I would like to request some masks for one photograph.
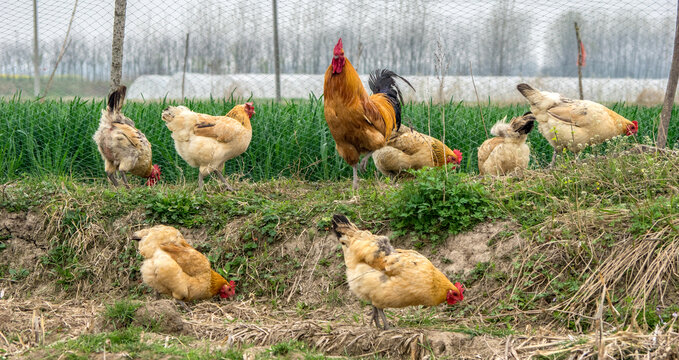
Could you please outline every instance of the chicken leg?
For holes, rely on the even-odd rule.
[[[217,170],[214,171],[214,172],[222,183],[223,183],[228,191],[235,191],[235,189],[230,186],[224,176],[221,171]]]
[[[379,328],[379,317],[377,309],[375,306],[372,306],[372,310],[371,323],[374,323],[377,328]]]
[[[119,184],[115,176],[115,172],[110,172],[112,173],[107,173],[107,176],[116,188],[117,186],[118,188]]]
[[[204,184],[203,177],[204,179],[204,174],[201,172],[199,172],[198,181],[198,186],[199,190],[202,190]]]
[[[386,319],[386,317],[383,311],[383,309],[378,309],[377,307],[373,306],[372,307],[372,314],[371,323],[374,323],[377,328],[379,329],[388,330],[390,327]],[[380,319],[381,321],[383,326],[380,326]]]
[[[372,157],[373,152],[370,152],[365,155],[364,156],[360,163],[360,170],[361,172],[365,172],[368,163],[370,158]]]
[[[558,151],[554,150],[551,162],[550,163],[549,168],[552,168],[555,164],[556,162],[557,152]]]
[[[353,180],[352,187],[354,191],[358,190],[358,181],[358,164],[355,164],[352,166],[353,170]]]
[[[130,189],[130,186],[128,182],[127,181],[126,176],[124,171],[119,171],[122,179],[123,183],[127,189]]]
[[[391,328],[391,327],[388,323],[383,309],[377,309],[377,311],[379,315],[382,320],[383,325],[383,330],[387,330]]]

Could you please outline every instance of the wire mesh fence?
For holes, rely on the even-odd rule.
[[[578,98],[578,53],[582,50],[583,97],[596,101],[648,105],[661,104],[672,55],[676,2],[666,0],[642,1],[573,1],[533,2],[509,0],[473,2],[459,1],[391,0],[328,2],[307,0],[277,1],[277,14],[281,96],[285,99],[304,99],[299,105],[289,103],[279,106],[263,100],[275,98],[273,1],[127,1],[122,83],[129,85],[128,99],[142,101],[142,105],[129,103],[123,110],[150,139],[169,179],[194,178],[196,173],[178,158],[160,116],[161,104],[182,102],[185,97],[200,111],[223,115],[234,103],[251,98],[267,107],[253,118],[254,137],[250,148],[242,159],[227,166],[227,171],[238,171],[253,179],[292,175],[315,180],[337,178],[349,173],[337,155],[322,116],[322,102],[323,74],[331,61],[333,45],[342,37],[347,55],[366,83],[369,71],[386,67],[409,79],[416,91],[404,89],[406,101],[413,102],[404,113],[404,122],[440,138],[446,128],[446,143],[467,155],[463,170],[475,170],[475,148],[487,137],[478,110],[463,104],[481,102],[487,127],[504,116],[518,115],[528,107],[504,105],[525,102],[514,86],[521,81],[574,98]],[[57,172],[83,177],[102,177],[102,166],[92,140],[103,103],[27,102],[9,99],[19,93],[24,101],[37,94],[51,98],[103,98],[109,90],[114,0],[92,0],[15,2],[0,0],[0,96],[4,96],[0,116],[15,122],[2,124],[3,151],[8,177],[27,172]],[[618,104],[618,111],[629,117],[640,116],[641,134],[652,136],[658,111]],[[536,166],[547,159],[550,149],[538,133],[531,134]],[[65,136],[81,137],[83,143],[55,151],[35,139],[45,139],[49,144]],[[677,142],[675,124],[670,130],[670,144]],[[579,26],[582,48],[576,42],[575,23]],[[29,135],[33,134],[35,145],[28,147]],[[445,124],[440,124],[440,114],[446,113]],[[223,102],[199,99],[226,98]]]

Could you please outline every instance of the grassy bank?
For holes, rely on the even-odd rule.
[[[104,104],[100,101],[76,99],[71,101],[49,100],[42,102],[21,100],[15,97],[0,100],[0,168],[0,182],[28,175],[65,175],[79,180],[104,179],[103,164],[92,139]],[[350,169],[338,155],[324,119],[322,101],[313,98],[306,101],[292,101],[281,104],[266,102],[256,102],[257,113],[253,119],[253,139],[246,153],[226,164],[226,173],[257,181],[285,177],[314,181],[343,179],[350,176]],[[481,109],[486,123],[485,128],[477,107],[456,103],[437,105],[419,103],[405,105],[403,123],[436,137],[443,138],[450,147],[459,149],[464,153],[461,171],[471,173],[477,172],[476,148],[486,139],[486,132],[497,119],[524,114],[528,106],[498,106],[485,104]],[[154,159],[161,167],[164,181],[175,184],[196,180],[197,170],[190,167],[177,155],[169,131],[159,116],[163,108],[178,103],[161,101],[143,103],[129,102],[122,110],[148,138],[153,145]],[[638,136],[626,140],[632,142],[647,142],[654,137],[660,107],[644,107],[616,104],[611,107],[627,118],[639,120],[640,128]],[[541,167],[551,159],[551,149],[546,141],[536,130],[530,134],[529,141],[533,154],[532,167]],[[188,101],[184,104],[196,111],[211,114],[225,114],[237,101],[223,100]],[[669,131],[669,144],[675,144],[679,138],[679,122],[674,121]],[[373,177],[373,171],[368,171],[364,177]],[[374,170],[372,163],[368,169]],[[674,117],[679,116],[676,109]]]
[[[30,323],[34,302],[61,302],[75,329],[90,329],[91,318],[122,324],[114,328],[97,328],[51,345],[37,346],[37,359],[55,349],[83,355],[122,350],[142,357],[173,356],[193,348],[191,358],[209,357],[211,353],[227,358],[238,357],[251,345],[281,346],[286,349],[266,348],[267,354],[278,351],[306,352],[342,355],[380,354],[401,357],[411,353],[411,340],[418,336],[441,344],[421,342],[418,354],[463,349],[481,336],[487,346],[501,351],[512,345],[519,354],[536,356],[538,349],[549,349],[555,356],[596,351],[599,331],[606,333],[608,352],[646,354],[659,349],[647,339],[676,337],[679,294],[679,161],[675,155],[638,154],[618,143],[615,155],[562,163],[552,169],[527,171],[523,176],[493,179],[442,169],[421,170],[415,179],[395,186],[378,179],[365,179],[356,199],[349,190],[350,180],[313,182],[288,179],[257,182],[239,181],[237,193],[221,193],[211,182],[203,193],[196,192],[194,183],[115,190],[103,184],[62,177],[31,177],[6,183],[0,189],[0,276],[6,300],[0,301],[0,316],[11,313],[15,321],[1,329],[14,352],[27,344],[23,325]],[[451,278],[466,285],[465,301],[454,307],[388,309],[389,320],[400,327],[388,341],[364,323],[368,307],[348,291],[341,251],[329,233],[330,217],[336,213],[345,213],[362,228],[389,236],[396,247],[418,249]],[[191,334],[131,323],[137,308],[153,303],[153,292],[139,281],[141,258],[130,236],[135,230],[156,224],[166,224],[178,227],[197,249],[206,254],[216,270],[238,283],[236,301],[223,306],[212,300],[194,304],[194,312],[184,315]],[[62,339],[61,317],[47,319],[47,339]],[[225,339],[235,333],[231,341],[245,348],[220,347],[224,342],[211,342],[212,349],[204,349],[205,338]],[[302,339],[302,343],[289,344],[292,339]]]

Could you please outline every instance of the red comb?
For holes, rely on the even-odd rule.
[[[463,298],[463,292],[465,291],[464,284],[463,286],[460,282],[456,282],[454,285],[458,290],[460,294],[460,300],[464,299]]]
[[[156,164],[154,164],[152,168],[151,174],[150,174],[146,183],[146,186],[154,186],[160,180],[161,170],[160,172],[160,167]]]
[[[457,158],[457,164],[460,164],[462,160],[462,154],[460,150],[456,149],[454,149],[453,152]]]
[[[334,49],[334,55],[341,55],[343,51],[343,46],[342,39],[340,38]]]

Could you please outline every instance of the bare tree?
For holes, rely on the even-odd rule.
[[[78,3],[78,0],[75,1],[72,13],[67,29],[64,40],[58,55],[51,73],[47,83],[44,90],[43,99],[47,94],[50,88],[56,71],[63,57],[67,47],[70,43],[70,39],[69,37],[73,20],[74,19]]]

